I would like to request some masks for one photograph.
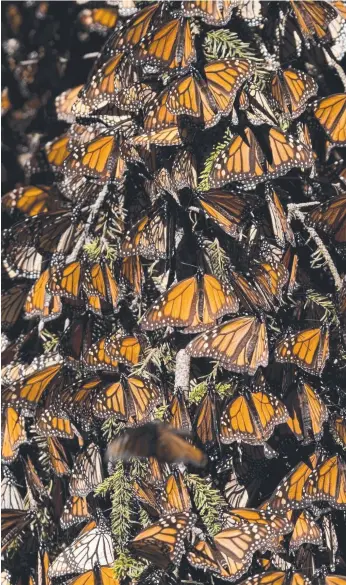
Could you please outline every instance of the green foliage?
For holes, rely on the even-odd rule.
[[[324,314],[321,319],[322,322],[326,322],[330,324],[337,325],[339,324],[339,320],[337,314],[335,305],[332,299],[328,298],[327,296],[323,295],[312,289],[308,289],[306,292],[306,297],[305,308],[312,303],[320,307],[324,310]]]
[[[215,276],[222,280],[227,273],[227,269],[230,265],[230,259],[220,244],[220,243],[217,237],[212,241],[206,240],[207,252],[209,258],[212,266],[212,271]]]
[[[46,329],[43,329],[40,334],[40,335],[43,340],[43,344],[44,352],[47,353],[57,351],[60,341],[59,336],[55,334],[52,333]]]
[[[114,577],[119,580],[124,579],[127,577],[133,579],[137,579],[146,567],[147,565],[135,559],[125,550],[118,555],[113,566],[114,572]]]
[[[188,397],[189,403],[196,404],[200,403],[201,401],[204,397],[207,391],[207,382],[203,381],[199,383],[194,385],[191,389]]]
[[[124,422],[118,420],[116,416],[113,415],[106,419],[101,428],[104,439],[108,442],[116,438],[125,427]]]
[[[250,44],[243,41],[239,38],[237,34],[226,29],[216,29],[207,33],[203,46],[204,53],[207,59],[210,60],[228,58],[236,58],[234,57],[244,58],[259,63],[263,61],[256,56],[255,51],[251,48]]]
[[[204,167],[200,174],[199,180],[198,191],[206,191],[210,189],[209,181],[209,177],[216,159],[222,150],[227,147],[231,140],[233,135],[230,129],[227,129],[225,133],[223,141],[215,146],[211,153],[204,163]]]
[[[165,415],[169,406],[170,405],[161,405],[154,410],[153,414],[153,418],[159,420],[163,421],[165,417]]]
[[[109,491],[111,500],[111,513],[110,515],[112,532],[115,538],[115,550],[119,553],[124,551],[131,535],[132,511],[132,504],[133,494],[130,482],[125,470],[123,461],[118,461],[115,465],[115,470],[113,474],[102,482],[95,490],[95,494],[105,496]]]
[[[220,518],[221,509],[227,504],[217,489],[213,488],[210,481],[195,474],[186,474],[186,483],[191,490],[193,495],[193,500],[209,534],[213,536],[222,529]]]
[[[162,342],[159,346],[155,347],[146,347],[143,352],[143,356],[139,363],[134,367],[134,373],[139,376],[145,372],[148,374],[150,372],[146,372],[148,365],[151,364],[155,366],[161,374],[164,370],[171,372],[174,372],[174,353],[173,348],[166,342]]]

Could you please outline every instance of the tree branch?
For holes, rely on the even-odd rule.
[[[177,352],[176,358],[175,375],[175,381],[174,388],[176,391],[179,387],[184,393],[185,397],[188,397],[190,382],[190,369],[191,357],[187,353],[185,349],[182,349]]]

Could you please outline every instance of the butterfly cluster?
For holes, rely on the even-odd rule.
[[[4,12],[2,111],[3,129],[2,346],[2,578],[6,585],[97,585],[238,582],[244,585],[345,585],[346,437],[346,166],[344,162],[346,139],[346,6],[344,1],[181,0],[77,2],[5,2]]]

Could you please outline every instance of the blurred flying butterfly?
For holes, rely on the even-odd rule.
[[[262,149],[254,134],[247,126],[242,135],[234,135],[227,146],[219,153],[213,163],[209,177],[209,183],[212,188],[217,188],[234,181],[244,182],[248,186],[252,187],[261,182],[282,176],[295,167],[302,169],[310,168],[313,163],[312,154],[305,145],[290,136],[286,136],[284,132],[278,128],[271,127],[266,138],[271,156],[271,160],[266,160]]]
[[[323,425],[328,419],[328,409],[326,405],[313,388],[306,382],[302,381],[289,395],[285,401],[290,416],[286,422],[289,428],[298,440],[303,440],[305,444],[319,440],[323,433]]]
[[[273,98],[277,103],[284,114],[291,119],[297,118],[305,110],[308,99],[317,94],[318,87],[313,78],[309,75],[295,69],[283,69],[275,73],[271,80],[271,91]]]
[[[241,86],[253,73],[251,63],[245,59],[210,61],[204,68],[205,80],[194,73],[180,79],[172,84],[168,90],[167,101],[167,108],[173,115],[185,115],[195,117],[207,128],[215,125],[219,120],[221,116],[227,116],[231,111],[237,91]]]
[[[215,323],[223,315],[236,312],[239,308],[238,301],[231,288],[222,283],[212,275],[197,273],[194,277],[188,278],[174,285],[156,301],[152,307],[144,314],[141,323],[141,327],[146,330],[153,330],[167,326],[183,327],[183,333],[193,333],[203,331]]]
[[[275,359],[281,363],[294,363],[309,373],[320,376],[324,368],[329,355],[329,329],[323,326],[318,328],[306,329],[293,334],[285,335],[283,339],[278,343],[275,349]]]
[[[286,422],[288,418],[288,413],[284,404],[278,399],[272,395],[262,391],[250,393],[248,397],[242,396],[231,400],[223,412],[221,418],[220,428],[221,436],[221,441],[225,443],[231,443],[235,441],[242,441],[249,444],[260,445],[269,439],[273,432],[276,425]]]
[[[206,357],[220,361],[220,365],[226,369],[240,373],[248,373],[253,376],[260,365],[264,367],[268,364],[268,343],[266,327],[265,323],[252,316],[242,316],[223,323],[200,335],[190,342],[186,348],[187,353],[193,357]]]
[[[177,462],[190,463],[198,467],[203,467],[206,463],[206,457],[203,452],[187,442],[184,438],[189,435],[184,431],[171,428],[164,423],[150,423],[134,428],[128,429],[118,438],[109,445],[107,451],[107,457],[110,461],[114,461],[118,459],[127,459],[131,457],[138,457],[143,458],[154,457],[160,462],[172,463]]]

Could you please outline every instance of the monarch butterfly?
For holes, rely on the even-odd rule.
[[[271,80],[271,92],[274,99],[286,116],[292,119],[299,117],[306,107],[306,104],[309,98],[317,94],[318,87],[313,78],[309,75],[295,69],[286,69],[276,72]]]
[[[346,509],[346,465],[339,455],[335,455],[320,463],[313,471],[305,483],[303,496],[306,502],[310,503],[316,501],[327,501],[333,507],[344,510]]]
[[[72,471],[69,484],[69,487],[71,495],[84,497],[88,495],[98,484],[102,482],[103,478],[102,462],[100,453],[98,447],[93,443],[91,443],[86,450],[80,453],[76,458]]]
[[[197,275],[183,280],[174,285],[156,301],[152,307],[144,314],[141,323],[141,327],[146,330],[154,330],[168,325],[183,328],[183,333],[191,333],[203,331],[216,322],[218,318],[226,314],[237,312],[239,307],[238,301],[231,288],[220,281],[212,275],[197,273]]]
[[[65,548],[62,553],[55,558],[50,567],[48,573],[49,578],[54,578],[73,573],[82,573],[93,570],[95,566],[111,566],[114,562],[114,557],[112,540],[110,532],[104,521],[87,532],[81,534],[73,541],[71,545]]]
[[[283,264],[278,262],[263,262],[253,265],[249,273],[251,280],[247,278],[243,275],[232,270],[230,272],[230,278],[237,295],[242,299],[246,306],[253,310],[260,310],[268,312],[278,309],[282,301],[282,290],[288,279],[288,274],[287,270]]]
[[[116,53],[125,49],[133,49],[147,34],[152,26],[158,19],[163,9],[163,8],[159,2],[149,5],[134,15],[126,25],[118,31],[116,30],[107,42],[106,52]]]
[[[1,509],[16,510],[24,510],[25,508],[23,499],[17,487],[15,479],[13,475],[7,467],[4,467],[3,470],[4,476],[1,482]]]
[[[145,510],[153,517],[159,517],[160,513],[159,510],[159,506],[155,489],[151,484],[139,479],[134,482],[132,486],[134,494],[136,499]]]
[[[268,134],[268,148],[271,154],[271,160],[265,161],[263,151],[251,129],[246,127],[243,135],[234,135],[229,143],[218,155],[213,163],[209,177],[209,183],[212,188],[217,188],[234,181],[240,181],[251,187],[263,181],[285,175],[291,168],[298,167],[302,169],[310,168],[313,163],[312,154],[305,145],[290,136],[286,136],[279,128],[271,127]]]
[[[24,460],[24,470],[26,482],[29,489],[35,500],[39,500],[48,497],[48,493],[39,476],[29,456]]]
[[[134,416],[137,423],[145,421],[152,413],[155,408],[160,402],[161,395],[158,387],[144,379],[134,375],[127,378],[123,377],[117,382],[112,383],[97,391],[93,402],[93,406],[96,416],[102,417],[108,417],[110,413],[114,414],[127,421],[130,416]]]
[[[191,463],[196,466],[203,467],[206,463],[207,459],[203,452],[185,440],[186,432],[169,427],[162,423],[147,423],[136,428],[127,429],[122,436],[115,440],[108,446],[107,453],[107,458],[111,461],[121,458],[126,459],[133,456],[143,458],[154,457],[160,462],[172,463],[177,462]]]
[[[305,382],[301,382],[296,389],[291,392],[286,401],[289,417],[286,422],[289,428],[298,440],[304,440],[304,444],[319,440],[323,433],[323,425],[328,419],[328,408],[311,386],[311,385]]]
[[[179,150],[172,165],[171,177],[172,182],[176,190],[181,190],[185,188],[188,188],[192,190],[197,189],[198,178],[197,177],[197,162],[194,153],[188,149]]]
[[[297,550],[303,543],[307,543],[314,544],[318,546],[322,546],[322,531],[313,519],[311,515],[305,510],[301,511],[294,523],[294,529],[290,541],[289,547],[290,551]]]
[[[322,327],[320,328],[306,329],[284,337],[277,345],[275,349],[275,359],[281,363],[294,363],[309,373],[320,376],[325,366],[326,361],[329,356],[329,332],[328,328]]]
[[[35,513],[30,510],[9,510],[3,509],[1,512],[1,532],[2,538],[1,547],[1,552],[5,552],[8,547],[29,525],[35,517]]]
[[[93,570],[88,571],[70,580],[70,585],[98,585],[96,584],[105,585],[119,585],[119,580],[114,577],[114,571],[112,567],[104,566],[95,566]]]
[[[53,320],[60,316],[62,311],[62,304],[59,296],[52,295],[47,291],[46,287],[51,277],[51,270],[47,268],[41,275],[30,290],[24,305],[25,317],[27,319],[38,317],[43,321],[46,322]]]
[[[246,372],[250,375],[254,375],[258,367],[262,365],[264,368],[268,363],[268,341],[265,323],[252,316],[242,316],[223,323],[198,336],[187,345],[186,349],[187,353],[193,357],[207,357],[218,360],[223,367],[231,371],[242,373]]]
[[[104,7],[100,8],[91,9],[85,9],[79,13],[79,19],[81,23],[85,28],[91,32],[98,32],[102,34],[106,34],[110,30],[108,29],[112,29],[116,26],[118,19],[118,10],[110,7]]]
[[[337,146],[344,146],[346,143],[346,93],[341,93],[339,94],[335,94],[322,98],[313,104],[313,109],[314,115],[333,144]]]
[[[70,473],[70,469],[68,464],[67,457],[66,453],[64,448],[60,442],[56,437],[52,436],[46,439],[47,442],[48,462],[54,474],[60,477],[64,475],[68,475]]]
[[[337,17],[337,12],[332,5],[326,2],[316,1],[317,2],[305,1],[298,2],[295,0],[290,0],[290,4],[297,22],[299,29],[305,40],[311,39],[315,37],[321,42],[325,42],[329,40],[330,36],[328,32],[328,24]]]
[[[151,483],[156,489],[157,487],[161,488],[165,479],[168,475],[170,471],[169,466],[165,463],[159,463],[155,457],[148,457],[148,462],[150,473]]]
[[[72,112],[77,116],[85,116],[97,109],[101,108],[109,103],[113,103],[117,104],[115,97],[116,93],[122,90],[126,87],[131,86],[138,81],[138,74],[136,69],[130,61],[125,57],[125,53],[120,53],[113,56],[104,63],[100,69],[95,73],[82,89],[72,108]]]
[[[16,459],[20,445],[27,441],[24,423],[25,423],[24,418],[20,416],[17,410],[11,406],[7,406],[3,415],[2,426],[3,424],[2,433],[2,448],[1,455],[4,463],[10,463]]]
[[[141,295],[142,283],[144,280],[144,274],[142,264],[138,255],[128,256],[122,259],[121,270],[121,275],[125,281],[127,281],[133,290],[136,295]]]
[[[274,237],[277,244],[282,248],[284,248],[286,242],[295,247],[295,241],[294,234],[291,227],[288,223],[286,214],[285,213],[279,197],[275,190],[266,185],[266,200],[268,205]]]
[[[209,24],[216,26],[223,26],[230,20],[233,8],[237,6],[239,0],[225,0],[221,3],[216,2],[213,0],[196,0],[192,1],[186,0],[182,3],[182,9],[185,16],[193,17],[198,16],[202,18],[202,20]]]
[[[328,234],[334,238],[336,242],[342,244],[346,242],[346,194],[340,194],[312,210],[308,219],[310,224],[314,225],[324,230]]]
[[[161,496],[161,504],[165,512],[172,513],[189,511],[192,506],[190,496],[183,475],[178,469],[167,477]]]
[[[55,106],[57,118],[70,124],[75,121],[75,115],[73,112],[73,107],[77,100],[83,85],[79,85],[65,91],[59,95],[55,99]]]
[[[300,462],[280,483],[268,501],[267,511],[280,512],[285,512],[293,508],[299,508],[303,507],[303,499],[304,487],[308,479],[317,465],[319,460],[319,453],[314,453],[309,456],[306,462],[304,461]]]
[[[236,473],[235,469],[232,469],[227,477],[227,480],[224,486],[223,491],[224,496],[230,507],[247,507],[250,503],[257,490],[258,484],[257,478],[249,481],[245,481]]]
[[[166,205],[162,208],[160,207],[154,208],[153,212],[145,216],[141,219],[126,233],[121,246],[121,254],[126,257],[136,255],[140,255],[153,260],[161,258],[166,258],[168,248],[172,235],[172,220],[168,218],[168,211]]]
[[[325,576],[325,581],[326,585],[345,585],[346,580],[344,576],[342,575],[341,575],[330,574]]]
[[[281,535],[288,533],[292,530],[292,526],[289,521],[276,515],[272,515],[266,512],[250,509],[243,508],[231,510],[230,527],[218,533],[214,536],[214,541],[217,549],[237,562],[245,562],[253,555],[255,551],[262,547],[266,541],[270,540],[274,534]],[[256,537],[256,534],[261,535]]]
[[[50,436],[56,436],[60,438],[65,438],[72,439],[75,435],[80,436],[74,425],[71,422],[69,417],[61,408],[57,400],[53,401],[49,395],[44,406],[37,411],[37,417],[35,427],[39,435],[47,437]]]
[[[192,428],[191,421],[188,408],[185,399],[183,392],[178,388],[169,404],[167,415],[166,414],[167,421],[174,429],[181,430],[190,433]]]
[[[281,120],[282,116],[276,111],[275,104],[269,95],[260,90],[257,85],[250,82],[242,90],[239,95],[239,109],[246,112],[246,116],[250,123],[256,126],[263,124],[278,125],[283,125],[284,120]]]
[[[88,519],[91,515],[89,507],[87,501],[85,497],[77,496],[71,496],[66,503],[64,507],[63,512],[60,519],[60,525],[64,530],[76,524],[78,524]]]
[[[62,363],[55,363],[35,372],[35,373],[21,379],[10,387],[5,389],[3,395],[4,404],[12,403],[10,404],[37,404],[46,388],[54,381],[55,382],[60,380],[59,374],[62,368]]]
[[[44,148],[47,159],[50,165],[52,170],[55,172],[62,170],[63,164],[70,154],[70,151],[68,147],[69,139],[69,134],[65,133],[52,141],[46,143]]]
[[[52,273],[47,285],[50,292],[57,296],[61,295],[70,298],[79,298],[82,288],[86,295],[89,308],[97,313],[101,313],[101,299],[111,304],[115,310],[121,298],[121,294],[119,286],[115,280],[109,267],[106,262],[95,262],[87,266],[79,261],[75,261],[61,268],[59,267]]]
[[[251,563],[251,557],[243,562],[235,561],[230,557],[227,556],[217,549],[214,544],[210,544],[204,540],[197,539],[191,551],[188,553],[187,558],[192,566],[203,570],[212,572],[224,580],[227,580],[232,582],[236,580],[246,572]]]
[[[270,438],[276,425],[286,422],[288,418],[288,413],[284,404],[278,399],[272,395],[261,391],[250,393],[248,398],[241,396],[231,400],[222,414],[220,427],[221,433],[221,441],[224,443],[231,443],[235,441],[242,441],[249,444],[260,445]]]
[[[139,45],[136,52],[136,57],[142,64],[147,62],[162,65],[169,69],[186,68],[196,59],[196,54],[193,36],[189,20],[178,18],[169,21],[149,34]]]
[[[42,261],[43,259],[41,255],[34,246],[19,244],[12,240],[6,250],[6,255],[3,261],[4,268],[10,278],[14,278],[18,277],[23,278],[36,279],[41,275]]]
[[[284,571],[267,571],[267,572],[250,577],[241,582],[241,585],[311,585],[310,579],[301,573],[297,572],[293,572],[289,573]]]
[[[194,74],[181,78],[172,84],[168,90],[167,99],[167,108],[173,115],[186,115],[199,118],[206,128],[213,126],[218,122],[221,116],[227,116],[232,108],[237,91],[241,86],[253,73],[251,63],[245,59],[223,60],[210,61],[204,68],[205,81]]]
[[[220,408],[218,396],[215,392],[213,387],[209,385],[206,395],[201,401],[195,416],[194,425],[196,433],[203,445],[208,445],[219,441],[219,410]]]
[[[105,182],[110,183],[121,183],[127,168],[127,161],[140,162],[141,160],[137,152],[134,147],[120,140],[114,132],[106,129],[95,138],[89,142],[74,149],[64,162],[64,172],[76,176],[86,176],[94,182],[103,185]]]
[[[343,417],[335,414],[330,419],[329,427],[333,437],[335,441],[345,449],[346,449],[346,422]]]
[[[141,345],[135,336],[122,336],[116,333],[101,339],[90,347],[84,356],[83,360],[88,367],[95,370],[99,369],[112,370],[117,369],[118,362],[124,363],[130,366],[138,363],[141,350]]]
[[[149,560],[158,566],[165,569],[171,563],[178,565],[184,552],[184,546],[183,542],[196,520],[195,516],[188,512],[182,512],[165,515],[156,522],[143,530],[131,541],[130,546],[134,553]]]
[[[16,188],[4,195],[1,200],[1,204],[5,209],[11,213],[15,210],[17,210],[29,217],[57,209],[59,204],[58,199],[54,195],[52,188],[48,186],[42,185],[35,186],[33,185],[29,185]]]
[[[330,570],[335,572],[336,556],[339,547],[335,527],[330,514],[323,516],[322,521],[322,525],[324,541],[328,552]]]
[[[16,323],[22,311],[25,300],[28,290],[28,286],[25,284],[18,284],[12,287],[1,295],[1,321],[3,330],[6,330]]]
[[[6,114],[12,107],[12,105],[9,96],[8,88],[6,86],[1,92],[1,117],[6,115]]]

